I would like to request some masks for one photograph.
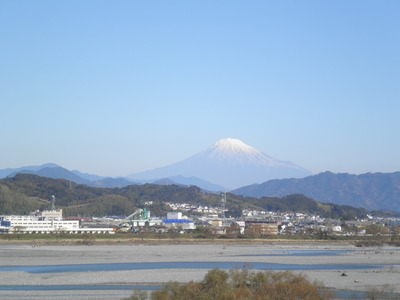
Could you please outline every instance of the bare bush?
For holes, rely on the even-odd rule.
[[[247,269],[235,269],[228,272],[218,269],[214,269],[209,271],[201,282],[191,282],[183,284],[175,282],[166,283],[161,290],[152,293],[152,300],[185,300],[189,299],[196,300],[206,300],[210,299],[221,300],[275,300],[279,299],[306,300],[317,300],[330,299],[330,295],[321,293],[321,286],[315,283],[309,281],[302,275],[297,275],[289,271],[280,272],[266,271],[258,272]]]

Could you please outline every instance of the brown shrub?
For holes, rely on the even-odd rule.
[[[199,283],[193,282],[182,284],[175,282],[168,283],[159,291],[152,292],[152,300],[207,300],[211,299],[218,300],[284,300],[288,299],[317,300],[330,299],[329,295],[324,295],[319,291],[320,286],[307,280],[303,275],[298,275],[289,271],[279,272],[268,271],[258,272],[245,269],[235,269],[228,272],[217,269],[213,269],[208,272],[203,280]]]

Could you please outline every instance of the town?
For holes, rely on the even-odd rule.
[[[228,210],[225,208],[226,198],[222,197],[221,207],[213,207],[182,203],[164,202],[169,211],[165,216],[151,216],[151,208],[154,202],[150,201],[145,203],[146,208],[139,208],[128,216],[66,217],[62,217],[62,209],[55,209],[55,198],[51,210],[45,211],[36,211],[27,216],[9,215],[0,215],[0,233],[6,234],[21,233],[38,233],[47,234],[51,233],[90,234],[112,234],[119,233],[146,234],[155,233],[159,234],[174,233],[182,235],[195,232],[203,232],[210,236],[227,237],[246,237],[289,236],[307,236],[315,238],[363,236],[379,235],[384,236],[397,236],[399,232],[400,218],[385,218],[368,215],[367,218],[348,221],[326,218],[299,212],[280,212],[243,209],[241,217],[235,218],[225,215]]]

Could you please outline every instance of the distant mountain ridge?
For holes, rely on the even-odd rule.
[[[312,173],[290,162],[275,159],[248,145],[239,140],[230,138],[226,138],[218,141],[208,148],[184,160],[164,167],[129,175],[128,177],[136,180],[152,178],[168,178],[176,176],[196,177],[223,187],[229,190],[235,188],[250,184],[262,182],[272,179],[281,178],[297,178],[311,175]]]
[[[53,166],[51,167],[45,167],[37,170],[33,170],[25,169],[18,171],[7,176],[12,177],[13,177],[17,174],[30,174],[56,179],[65,179],[76,183],[90,185],[91,183],[90,181],[82,178],[70,171],[66,169],[59,166]]]
[[[52,163],[48,163],[46,164],[45,164],[37,166],[26,166],[18,168],[9,168],[0,170],[0,178],[2,178],[12,175],[10,174],[18,173],[24,170],[37,171],[41,169],[46,168],[59,167],[59,165]]]
[[[86,173],[83,173],[76,170],[70,171],[54,163],[50,163],[37,166],[30,166],[12,169],[0,170],[0,178],[13,177],[18,174],[29,174],[56,179],[65,179],[75,183],[88,185],[92,187],[107,188],[119,188],[128,186],[134,184],[138,185],[147,183],[151,183],[161,185],[169,185],[173,184],[187,186],[195,185],[207,191],[220,191],[224,189],[222,187],[194,177],[175,176],[170,178],[139,180],[135,181],[120,177],[119,178],[103,177]]]
[[[388,173],[368,173],[359,175],[355,175],[344,173],[335,174],[331,172],[326,172],[315,175],[299,179],[290,179],[272,180],[259,184],[250,185],[231,191],[234,194],[251,197],[281,197],[292,194],[301,194],[325,203],[332,203],[357,207],[363,207],[372,210],[374,209],[396,211],[400,211],[400,172]]]
[[[77,170],[70,171],[80,177],[87,180],[92,181],[97,181],[105,179],[105,177],[95,175],[86,173],[83,173]]]

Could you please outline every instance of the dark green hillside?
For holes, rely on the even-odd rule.
[[[37,197],[29,197],[24,194],[17,191],[12,190],[11,188],[4,184],[0,184],[0,214],[27,214],[38,209],[44,209],[50,206],[50,202]]]
[[[51,205],[50,200],[53,194],[56,198],[56,207],[64,209],[64,216],[76,216],[129,215],[137,208],[143,208],[152,200],[152,205],[147,207],[151,210],[153,215],[163,216],[168,210],[164,202],[185,203],[215,207],[220,206],[220,195],[202,192],[200,188],[194,186],[188,187],[183,187],[176,185],[156,185],[152,184],[138,185],[132,185],[122,188],[96,188],[74,183],[61,179],[54,179],[25,174],[19,174],[14,177],[0,180],[0,214],[25,214],[38,209],[50,209]],[[300,212],[335,218],[350,219],[357,217],[363,217],[369,212],[365,209],[360,209],[348,206],[323,203],[314,200],[300,194],[287,196],[282,198],[274,197],[264,197],[260,199],[240,196],[228,193],[227,198],[227,216],[239,217],[243,209],[265,210],[285,212]]]
[[[301,194],[325,203],[333,203],[343,205],[349,205],[357,207],[363,207],[372,210],[387,210],[400,212],[400,172],[388,173],[368,173],[359,175],[355,175],[342,173],[336,174],[329,172],[325,172],[316,175],[298,179],[293,178],[289,179],[272,180],[259,184],[251,185],[234,190],[232,193],[249,197],[268,197],[272,196],[281,197],[293,194]]]
[[[144,207],[145,203],[149,201],[153,201],[152,212],[158,214],[165,213],[164,202],[191,203],[202,203],[203,205],[214,206],[219,205],[219,195],[202,193],[200,189],[196,187],[182,187],[174,185],[169,185],[165,186],[148,184],[142,185],[132,185],[127,187],[110,189],[104,188],[96,188],[69,182],[68,180],[46,178],[28,174],[18,174],[14,177],[0,180],[0,185],[2,193],[0,195],[0,214],[20,214],[29,212],[37,209],[50,208],[50,200],[53,194],[56,198],[56,207],[63,208],[65,216],[76,215],[128,215],[134,211],[137,207]]]
[[[11,178],[6,178],[0,181],[0,183],[7,186],[13,191],[33,197],[37,197],[46,200],[50,200],[53,194],[56,197],[57,205],[64,206],[72,205],[84,201],[107,194],[111,194],[111,191],[106,189],[94,188],[84,185],[77,184],[63,179],[54,179],[28,174],[18,174]]]
[[[276,198],[266,197],[260,198],[258,202],[265,210],[274,211],[287,212],[289,211],[301,213],[309,213],[311,212],[327,218],[342,219],[347,220],[351,220],[357,217],[365,217],[369,213],[367,209],[359,208],[355,208],[350,206],[342,205],[338,205],[330,203],[322,203],[309,198],[303,195],[299,194],[295,194],[280,198],[274,197]]]

